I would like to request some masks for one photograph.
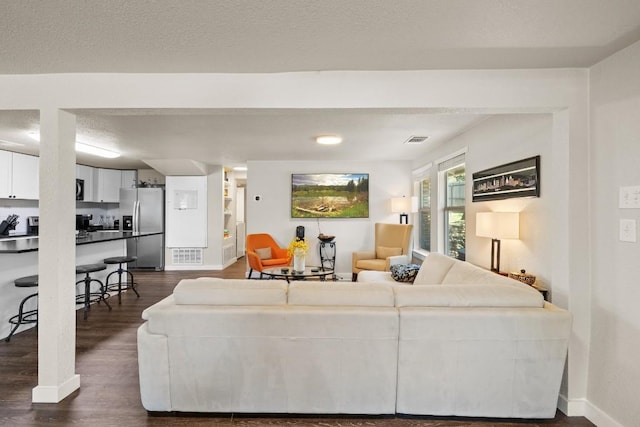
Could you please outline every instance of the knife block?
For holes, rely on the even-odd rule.
[[[9,233],[10,228],[10,224],[5,220],[2,220],[1,224],[0,222],[0,235],[8,235]]]

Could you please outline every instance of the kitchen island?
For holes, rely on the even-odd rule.
[[[14,236],[9,238],[0,239],[0,292],[2,296],[0,300],[0,338],[7,337],[12,327],[8,321],[13,315],[17,314],[19,305],[23,298],[34,292],[34,288],[18,288],[14,286],[14,281],[21,277],[38,274],[38,236]],[[102,263],[103,258],[126,255],[126,239],[137,238],[161,234],[163,232],[135,232],[110,230],[91,232],[84,236],[76,238],[76,265]],[[91,275],[104,282],[110,272],[117,269],[117,265],[108,265],[107,269]],[[21,325],[17,332],[27,329],[35,325]],[[35,309],[35,302],[30,306],[26,306],[24,310]],[[68,285],[73,287],[73,282]]]

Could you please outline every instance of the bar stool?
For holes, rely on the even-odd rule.
[[[121,304],[121,293],[129,288],[133,290],[137,297],[141,297],[135,287],[134,275],[129,271],[122,268],[122,264],[126,264],[137,260],[137,256],[119,256],[117,257],[106,258],[102,261],[106,264],[118,264],[118,269],[110,273],[109,274],[106,279],[106,291],[117,291],[118,295],[118,303]],[[113,283],[109,284],[109,279],[113,274],[118,274],[118,281]],[[122,276],[125,272],[128,276],[127,282],[125,282],[123,287]]]
[[[33,298],[37,298],[38,294],[37,292],[24,298],[20,304],[18,314],[9,319],[9,323],[14,325],[9,335],[4,341],[9,342],[12,336],[20,325],[26,324],[37,323],[38,313],[37,305],[35,309],[25,311],[24,307],[27,302]],[[20,278],[14,281],[14,285],[19,288],[38,287],[38,275],[33,275]]]
[[[80,304],[84,305],[84,320],[86,320],[88,316],[88,312],[90,309],[90,304],[93,302],[97,302],[104,301],[110,311],[111,307],[107,300],[108,294],[106,294],[106,289],[103,283],[99,280],[91,277],[90,273],[104,270],[107,268],[105,264],[88,264],[86,265],[80,265],[76,266],[76,274],[86,274],[83,279],[76,282],[76,286],[79,284],[84,283],[84,295],[81,294],[76,296],[76,304]],[[92,282],[97,282],[100,286],[99,292],[92,292],[90,288]]]

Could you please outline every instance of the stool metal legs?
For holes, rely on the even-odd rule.
[[[79,303],[84,305],[84,313],[83,317],[85,321],[88,316],[88,312],[90,309],[90,303],[94,301],[101,302],[99,301],[104,301],[110,311],[112,308],[108,302],[105,296],[106,292],[106,288],[100,280],[91,277],[90,273],[86,273],[85,278],[75,283],[77,285],[84,282],[84,294],[81,298]],[[100,286],[100,293],[92,293],[90,288],[91,282],[97,282]]]
[[[107,291],[112,290],[117,290],[118,294],[118,303],[121,304],[121,295],[123,290],[129,289],[129,288],[133,290],[137,297],[140,297],[140,295],[136,289],[133,274],[129,271],[122,268],[122,264],[119,264],[118,269],[108,274],[105,282]],[[118,279],[117,283],[109,284],[109,278],[114,274],[118,274]],[[128,277],[124,287],[123,286],[122,277],[123,273],[126,273]]]
[[[24,324],[37,323],[38,319],[38,308],[31,310],[25,311],[24,308],[25,303],[31,299],[37,297],[39,293],[35,293],[26,297],[21,301],[18,314],[14,316],[9,319],[9,323],[14,325],[8,336],[4,341],[9,342],[11,338],[16,331],[20,325]]]

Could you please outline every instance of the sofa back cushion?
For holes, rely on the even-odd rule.
[[[415,277],[414,284],[427,285],[441,284],[443,280],[451,268],[457,261],[450,257],[437,253],[430,253],[423,261],[420,269]]]
[[[289,305],[304,306],[349,306],[372,307],[393,307],[395,299],[392,286],[387,284],[373,283],[343,283],[321,282],[312,283],[306,282],[294,282],[289,285],[289,296],[288,301]]]
[[[175,303],[179,305],[285,305],[287,301],[287,281],[277,280],[259,281],[244,279],[198,278],[200,279],[183,279],[175,286],[173,293]]]
[[[507,285],[503,284],[451,284],[439,286],[400,286],[394,287],[396,299],[396,307],[531,307],[540,308],[544,306],[544,300],[541,294],[533,288]]]

